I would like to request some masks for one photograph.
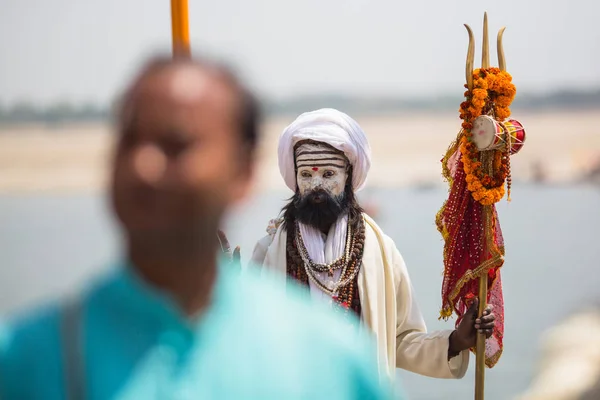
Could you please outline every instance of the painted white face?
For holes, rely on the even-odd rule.
[[[343,193],[348,175],[347,170],[348,162],[345,156],[327,146],[319,144],[307,143],[299,146],[296,150],[295,156],[297,169],[297,183],[301,195],[317,189],[322,189],[328,192],[333,196],[337,196]]]

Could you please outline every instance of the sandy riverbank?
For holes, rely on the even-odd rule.
[[[109,124],[83,125],[0,127],[0,193],[51,191],[58,192],[85,192],[102,190],[106,181],[106,168],[114,137]],[[373,152],[373,164],[368,184],[375,186],[431,185],[441,184],[439,161],[447,147],[458,131],[460,122],[456,114],[448,113],[443,115],[420,114],[389,116],[366,116],[357,118],[369,137]],[[511,160],[514,181],[531,180],[535,164],[539,164],[550,182],[567,182],[575,179],[591,167],[593,160],[600,158],[600,134],[597,123],[600,111],[552,112],[515,115],[527,128],[527,142],[522,151]],[[291,119],[279,117],[266,121],[263,138],[259,151],[258,189],[284,189],[277,167],[277,138],[280,132]]]

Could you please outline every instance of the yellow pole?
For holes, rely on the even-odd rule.
[[[486,339],[484,333],[477,333],[476,354],[475,388],[475,400],[484,400],[485,363],[485,343]],[[487,305],[487,296],[488,276],[486,271],[479,279],[479,306],[478,315],[480,319]]]
[[[191,57],[189,34],[188,0],[171,0],[172,38],[173,58],[180,57],[187,58]]]

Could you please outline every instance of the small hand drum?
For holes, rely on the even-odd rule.
[[[505,121],[504,120],[503,124],[508,135],[510,135],[511,144],[511,148],[510,153],[515,154],[519,152],[523,146],[525,141],[526,135],[525,130],[523,126],[519,121],[513,119],[509,119]]]
[[[471,131],[473,140],[480,151],[495,150],[507,151],[507,140],[510,140],[510,153],[515,154],[520,151],[525,141],[526,136],[524,127],[519,121],[512,119],[508,119],[502,122],[497,121],[488,115],[483,115],[476,118],[473,122],[473,126]]]

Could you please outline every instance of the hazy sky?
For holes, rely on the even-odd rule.
[[[463,23],[471,24],[476,36],[476,67],[480,62],[482,12],[488,11],[493,65],[497,65],[495,50],[496,31],[503,25],[508,26],[504,36],[507,66],[521,92],[539,92],[559,88],[600,88],[600,3],[596,0],[505,0],[501,1],[445,0],[189,0],[191,40],[194,48],[219,55],[234,63],[263,95],[276,98],[315,93],[339,93],[425,97],[462,91],[465,58],[468,40]],[[0,104],[27,99],[42,104],[59,100],[109,102],[139,64],[155,50],[170,50],[170,0],[0,0]]]

